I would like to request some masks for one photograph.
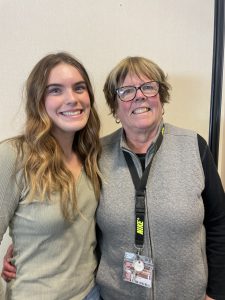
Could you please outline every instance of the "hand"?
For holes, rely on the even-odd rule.
[[[205,296],[205,300],[214,300],[216,299],[212,298],[207,295]]]
[[[11,264],[11,260],[13,256],[13,245],[11,244],[8,248],[3,260],[3,267],[1,275],[3,279],[7,282],[11,281],[13,279],[16,277],[16,270],[15,266]]]

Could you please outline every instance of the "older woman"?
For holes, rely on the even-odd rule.
[[[122,61],[112,70],[107,79],[104,88],[105,97],[116,122],[121,122],[123,127],[102,140],[103,150],[101,160],[101,168],[107,181],[103,186],[102,194],[97,212],[97,221],[100,231],[99,239],[101,252],[101,258],[97,275],[97,281],[101,288],[101,294],[104,300],[132,299],[179,300],[225,299],[225,200],[223,188],[207,144],[202,137],[192,131],[181,129],[163,122],[164,104],[169,101],[169,85],[163,71],[152,61],[139,57],[128,57]]]

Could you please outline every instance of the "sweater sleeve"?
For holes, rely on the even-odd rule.
[[[4,142],[0,144],[0,244],[5,233],[17,207],[19,200],[20,193],[18,183],[16,180],[15,171],[15,166],[16,156],[15,149],[8,142]]]
[[[202,194],[205,210],[205,214],[204,223],[206,231],[206,250],[208,266],[208,276],[207,295],[217,300],[225,300],[225,228],[225,196],[222,184],[210,150],[205,140],[198,134],[198,144],[205,177],[205,187]]]

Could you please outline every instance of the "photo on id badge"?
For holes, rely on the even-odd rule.
[[[151,260],[147,257],[135,254],[136,253],[125,252],[123,266],[123,280],[126,281],[146,287],[151,288],[152,286],[153,265]]]

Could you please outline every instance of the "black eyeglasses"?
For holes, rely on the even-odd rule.
[[[155,81],[152,81],[144,83],[138,87],[132,86],[125,86],[118,88],[115,90],[120,100],[125,102],[132,101],[136,96],[138,90],[140,89],[144,96],[149,97],[153,97],[157,95],[159,91],[159,83]]]

